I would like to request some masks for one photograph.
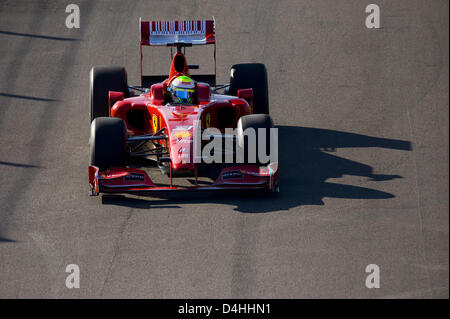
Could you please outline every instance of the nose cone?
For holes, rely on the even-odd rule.
[[[169,135],[171,147],[170,152],[173,168],[177,170],[185,169],[186,170],[192,170],[195,168],[194,157],[194,145],[196,145],[195,141],[197,134],[201,134],[197,128],[200,124],[199,118],[201,112],[198,106],[187,106],[181,105],[171,107],[170,113],[171,112],[169,121],[170,131]]]
[[[179,126],[173,129],[170,136],[171,150],[171,156],[173,168],[177,170],[185,169],[186,170],[190,170],[194,169],[194,161],[193,157],[194,151],[194,130],[192,125],[190,126]]]

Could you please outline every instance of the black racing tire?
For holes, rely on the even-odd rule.
[[[96,66],[91,69],[90,74],[90,86],[91,122],[98,117],[109,117],[109,101],[108,92],[110,91],[123,92],[126,98],[129,95],[126,71],[124,67],[116,66]]]
[[[254,142],[256,143],[255,147],[256,155],[256,164],[261,165],[267,165],[269,162],[269,160],[262,162],[258,157],[258,145],[259,133],[258,128],[266,128],[265,135],[266,133],[266,154],[270,152],[267,151],[270,150],[270,129],[274,127],[273,122],[270,116],[266,114],[254,114],[242,116],[238,121],[237,128],[237,137],[238,143],[237,147],[244,151],[244,163],[248,164],[255,163],[249,155],[249,151],[250,149],[248,136],[243,133],[247,128],[251,128],[255,129],[255,135],[256,139]]]
[[[253,114],[269,114],[269,105],[268,82],[267,71],[265,65],[260,63],[250,63],[246,64],[236,64],[231,67],[230,76],[230,86],[227,94],[237,96],[237,90],[251,88],[253,89]]]
[[[121,118],[111,117],[97,117],[91,124],[90,143],[90,165],[97,166],[102,171],[112,167],[122,167],[125,165],[126,155],[126,148],[127,132],[125,123]]]

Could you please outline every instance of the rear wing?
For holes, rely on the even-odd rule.
[[[214,45],[214,74],[191,75],[197,81],[206,82],[212,86],[216,86],[216,51],[215,28],[214,16],[212,20],[166,21],[143,21],[139,18],[140,46],[140,65],[141,87],[148,87],[154,83],[158,83],[161,79],[164,80],[168,76],[160,75],[142,75],[142,65],[143,59],[142,46],[160,46],[177,47],[177,52],[181,52],[181,48],[196,45]]]
[[[148,46],[175,46],[176,43],[181,43],[195,45],[215,44],[215,24],[214,20],[201,20],[179,21],[144,21],[140,20],[140,44]]]

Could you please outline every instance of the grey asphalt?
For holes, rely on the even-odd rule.
[[[364,0],[264,1],[78,1],[81,12],[81,29],[66,29],[65,1],[0,1],[0,298],[134,298],[449,298],[449,63],[449,1],[375,1],[381,8],[381,29],[366,29]],[[125,65],[131,84],[139,84],[138,19],[191,19],[212,17],[216,18],[218,83],[227,82],[231,64],[260,61],[268,66],[271,114],[280,131],[281,192],[275,197],[219,196],[162,199],[128,196],[88,197],[89,71],[93,65]],[[146,73],[168,72],[170,59],[168,49],[144,49]],[[211,68],[211,51],[205,48],[186,49],[189,61]],[[67,264],[78,264],[81,274],[80,289],[68,289],[65,285]],[[380,289],[366,289],[366,265],[377,264],[380,270]]]

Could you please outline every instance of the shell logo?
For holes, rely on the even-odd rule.
[[[190,137],[192,134],[190,132],[186,131],[177,131],[179,132],[175,132],[172,134],[176,137],[180,139]]]

